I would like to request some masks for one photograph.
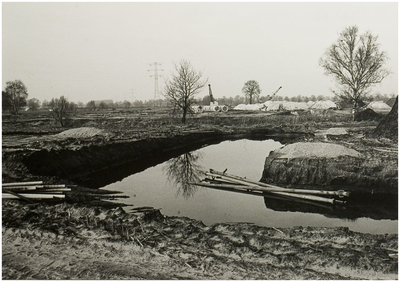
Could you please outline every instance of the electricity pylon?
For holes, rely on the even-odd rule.
[[[158,80],[159,76],[163,76],[158,73],[159,71],[163,71],[163,69],[159,69],[158,66],[161,66],[161,63],[154,62],[154,63],[148,65],[153,66],[155,68],[147,71],[151,71],[155,72],[149,77],[154,77],[154,100],[156,101],[159,97],[159,89]]]

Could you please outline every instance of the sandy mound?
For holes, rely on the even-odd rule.
[[[90,127],[83,127],[79,128],[76,128],[64,131],[60,133],[55,135],[56,137],[63,138],[89,138],[100,135],[104,135],[104,132],[101,130],[96,128]]]
[[[288,145],[280,149],[275,150],[273,153],[275,157],[282,158],[290,158],[288,159],[297,158],[335,158],[341,156],[345,156],[360,157],[361,155],[360,153],[352,149],[350,149],[340,145],[327,143],[318,142],[312,143],[306,142],[297,143]]]

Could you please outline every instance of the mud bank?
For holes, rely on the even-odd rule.
[[[308,142],[306,143],[295,143],[274,151],[270,153],[266,160],[261,181],[268,183],[274,183],[287,186],[299,187],[312,186],[323,186],[325,190],[332,190],[345,189],[354,193],[385,194],[398,194],[398,175],[397,162],[394,158],[388,159],[382,158],[382,156],[367,156],[355,150],[341,145],[321,142]]]
[[[16,163],[19,159],[21,163],[31,175],[53,177],[73,182],[91,188],[98,188],[122,179],[130,175],[167,160],[188,151],[198,149],[206,145],[215,144],[227,140],[234,140],[246,138],[251,139],[270,139],[289,141],[301,139],[307,134],[298,133],[288,134],[277,133],[267,130],[253,130],[246,132],[231,132],[213,131],[191,132],[165,137],[157,137],[140,140],[130,140],[110,142],[86,143],[82,141],[80,146],[69,146],[64,142],[63,146],[46,149],[41,149],[19,152],[3,153],[3,163],[11,160]]]

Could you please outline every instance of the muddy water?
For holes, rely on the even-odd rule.
[[[295,202],[279,199],[255,196],[186,185],[186,181],[193,181],[203,177],[200,172],[211,168],[221,171],[228,169],[228,173],[242,176],[258,181],[261,177],[265,159],[269,152],[282,146],[281,143],[271,140],[258,141],[244,139],[235,141],[226,141],[216,145],[211,145],[185,154],[144,170],[104,187],[106,189],[121,191],[130,198],[117,200],[134,206],[125,208],[128,212],[131,208],[147,206],[161,209],[162,213],[169,216],[184,216],[200,220],[206,224],[229,222],[248,222],[263,226],[274,227],[309,226],[331,227],[344,226],[358,232],[382,234],[387,233],[397,233],[398,228],[397,215],[397,201],[388,204],[388,199],[384,197],[378,201],[374,198],[357,201],[351,200],[350,206],[341,206],[337,207]]]

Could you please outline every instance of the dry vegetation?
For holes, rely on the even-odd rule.
[[[121,209],[88,208],[76,205],[62,204],[48,206],[40,205],[28,206],[6,201],[3,205],[3,279],[262,279],[397,279],[397,235],[370,235],[351,232],[346,228],[314,228],[298,227],[281,229],[260,227],[249,224],[218,224],[211,226],[205,226],[200,222],[186,218],[164,217],[155,209],[128,215]]]

